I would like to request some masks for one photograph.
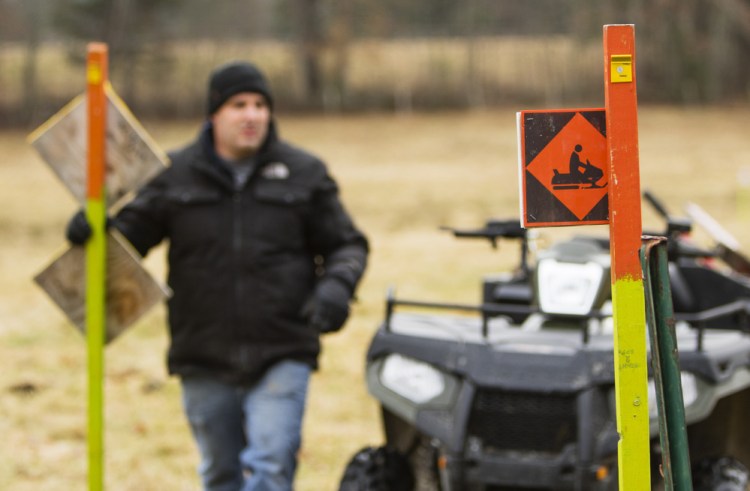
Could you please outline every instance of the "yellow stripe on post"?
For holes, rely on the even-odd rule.
[[[609,195],[613,314],[615,332],[614,349],[617,425],[620,436],[618,448],[619,489],[627,491],[646,491],[650,489],[650,460],[645,308],[642,273],[639,254],[641,239],[641,207],[638,146],[635,45],[634,25],[606,25],[604,30],[605,97],[608,157],[610,168]]]
[[[107,45],[100,43],[89,43],[87,55],[87,170],[86,214],[92,229],[92,236],[86,246],[86,322],[88,369],[88,437],[89,491],[101,491],[104,485],[104,350],[106,327],[106,197],[104,186],[105,168],[106,114],[107,100],[104,92],[108,74]]]
[[[643,280],[620,279],[613,284],[612,291],[615,326],[614,350],[617,426],[620,439],[618,446],[619,489],[645,491],[650,489],[650,444],[647,384],[647,364],[645,334]]]

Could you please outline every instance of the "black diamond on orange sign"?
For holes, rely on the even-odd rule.
[[[606,155],[606,130],[605,113],[603,109],[552,111],[526,111],[522,113],[524,173],[524,221],[527,226],[541,226],[608,223],[608,205],[607,192],[608,170]]]

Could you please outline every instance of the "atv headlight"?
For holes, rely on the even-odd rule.
[[[596,299],[603,279],[604,269],[601,265],[592,262],[580,263],[559,262],[554,259],[539,260],[537,267],[538,295],[540,309],[546,313],[577,315],[585,315],[590,312]]]
[[[381,370],[380,377],[381,383],[390,390],[415,403],[420,404],[428,401],[442,394],[446,386],[444,376],[437,370],[425,363],[396,354],[391,354],[385,360]]]
[[[695,375],[689,372],[681,372],[680,377],[682,390],[683,402],[684,407],[687,408],[697,400],[698,396],[698,388]],[[657,418],[658,414],[655,381],[649,377],[648,386],[649,412],[649,417],[653,419]]]

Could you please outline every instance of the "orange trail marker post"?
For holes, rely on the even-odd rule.
[[[88,118],[86,215],[92,229],[92,236],[86,245],[86,324],[88,363],[88,446],[89,468],[89,491],[103,490],[104,479],[103,464],[104,442],[103,434],[104,350],[106,327],[106,213],[105,172],[106,118],[107,100],[105,91],[108,75],[108,47],[101,43],[89,43],[87,57],[87,112]]]
[[[35,276],[34,280],[87,338],[89,490],[102,490],[104,482],[103,462],[104,446],[104,345],[121,334],[151,307],[171,294],[169,289],[155,281],[141,265],[139,256],[127,240],[115,231],[108,233],[106,229],[107,208],[144,184],[165,168],[168,158],[154,143],[108,82],[107,45],[100,43],[92,43],[87,46],[86,93],[76,98],[31,134],[29,141],[79,203],[83,206],[92,229],[92,236],[84,248],[72,246]]]
[[[603,28],[604,47],[605,103],[610,179],[609,193],[612,295],[615,332],[614,349],[617,425],[620,438],[618,449],[619,489],[630,491],[650,490],[649,421],[647,387],[647,372],[645,306],[642,272],[639,255],[642,234],[641,221],[635,56],[634,25],[608,25]]]

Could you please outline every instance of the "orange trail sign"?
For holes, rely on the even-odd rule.
[[[519,140],[519,173],[521,193],[521,219],[523,227],[539,227],[604,224],[608,223],[608,173],[606,122],[605,111],[601,109],[567,109],[563,110],[525,111],[517,112],[517,120]]]

